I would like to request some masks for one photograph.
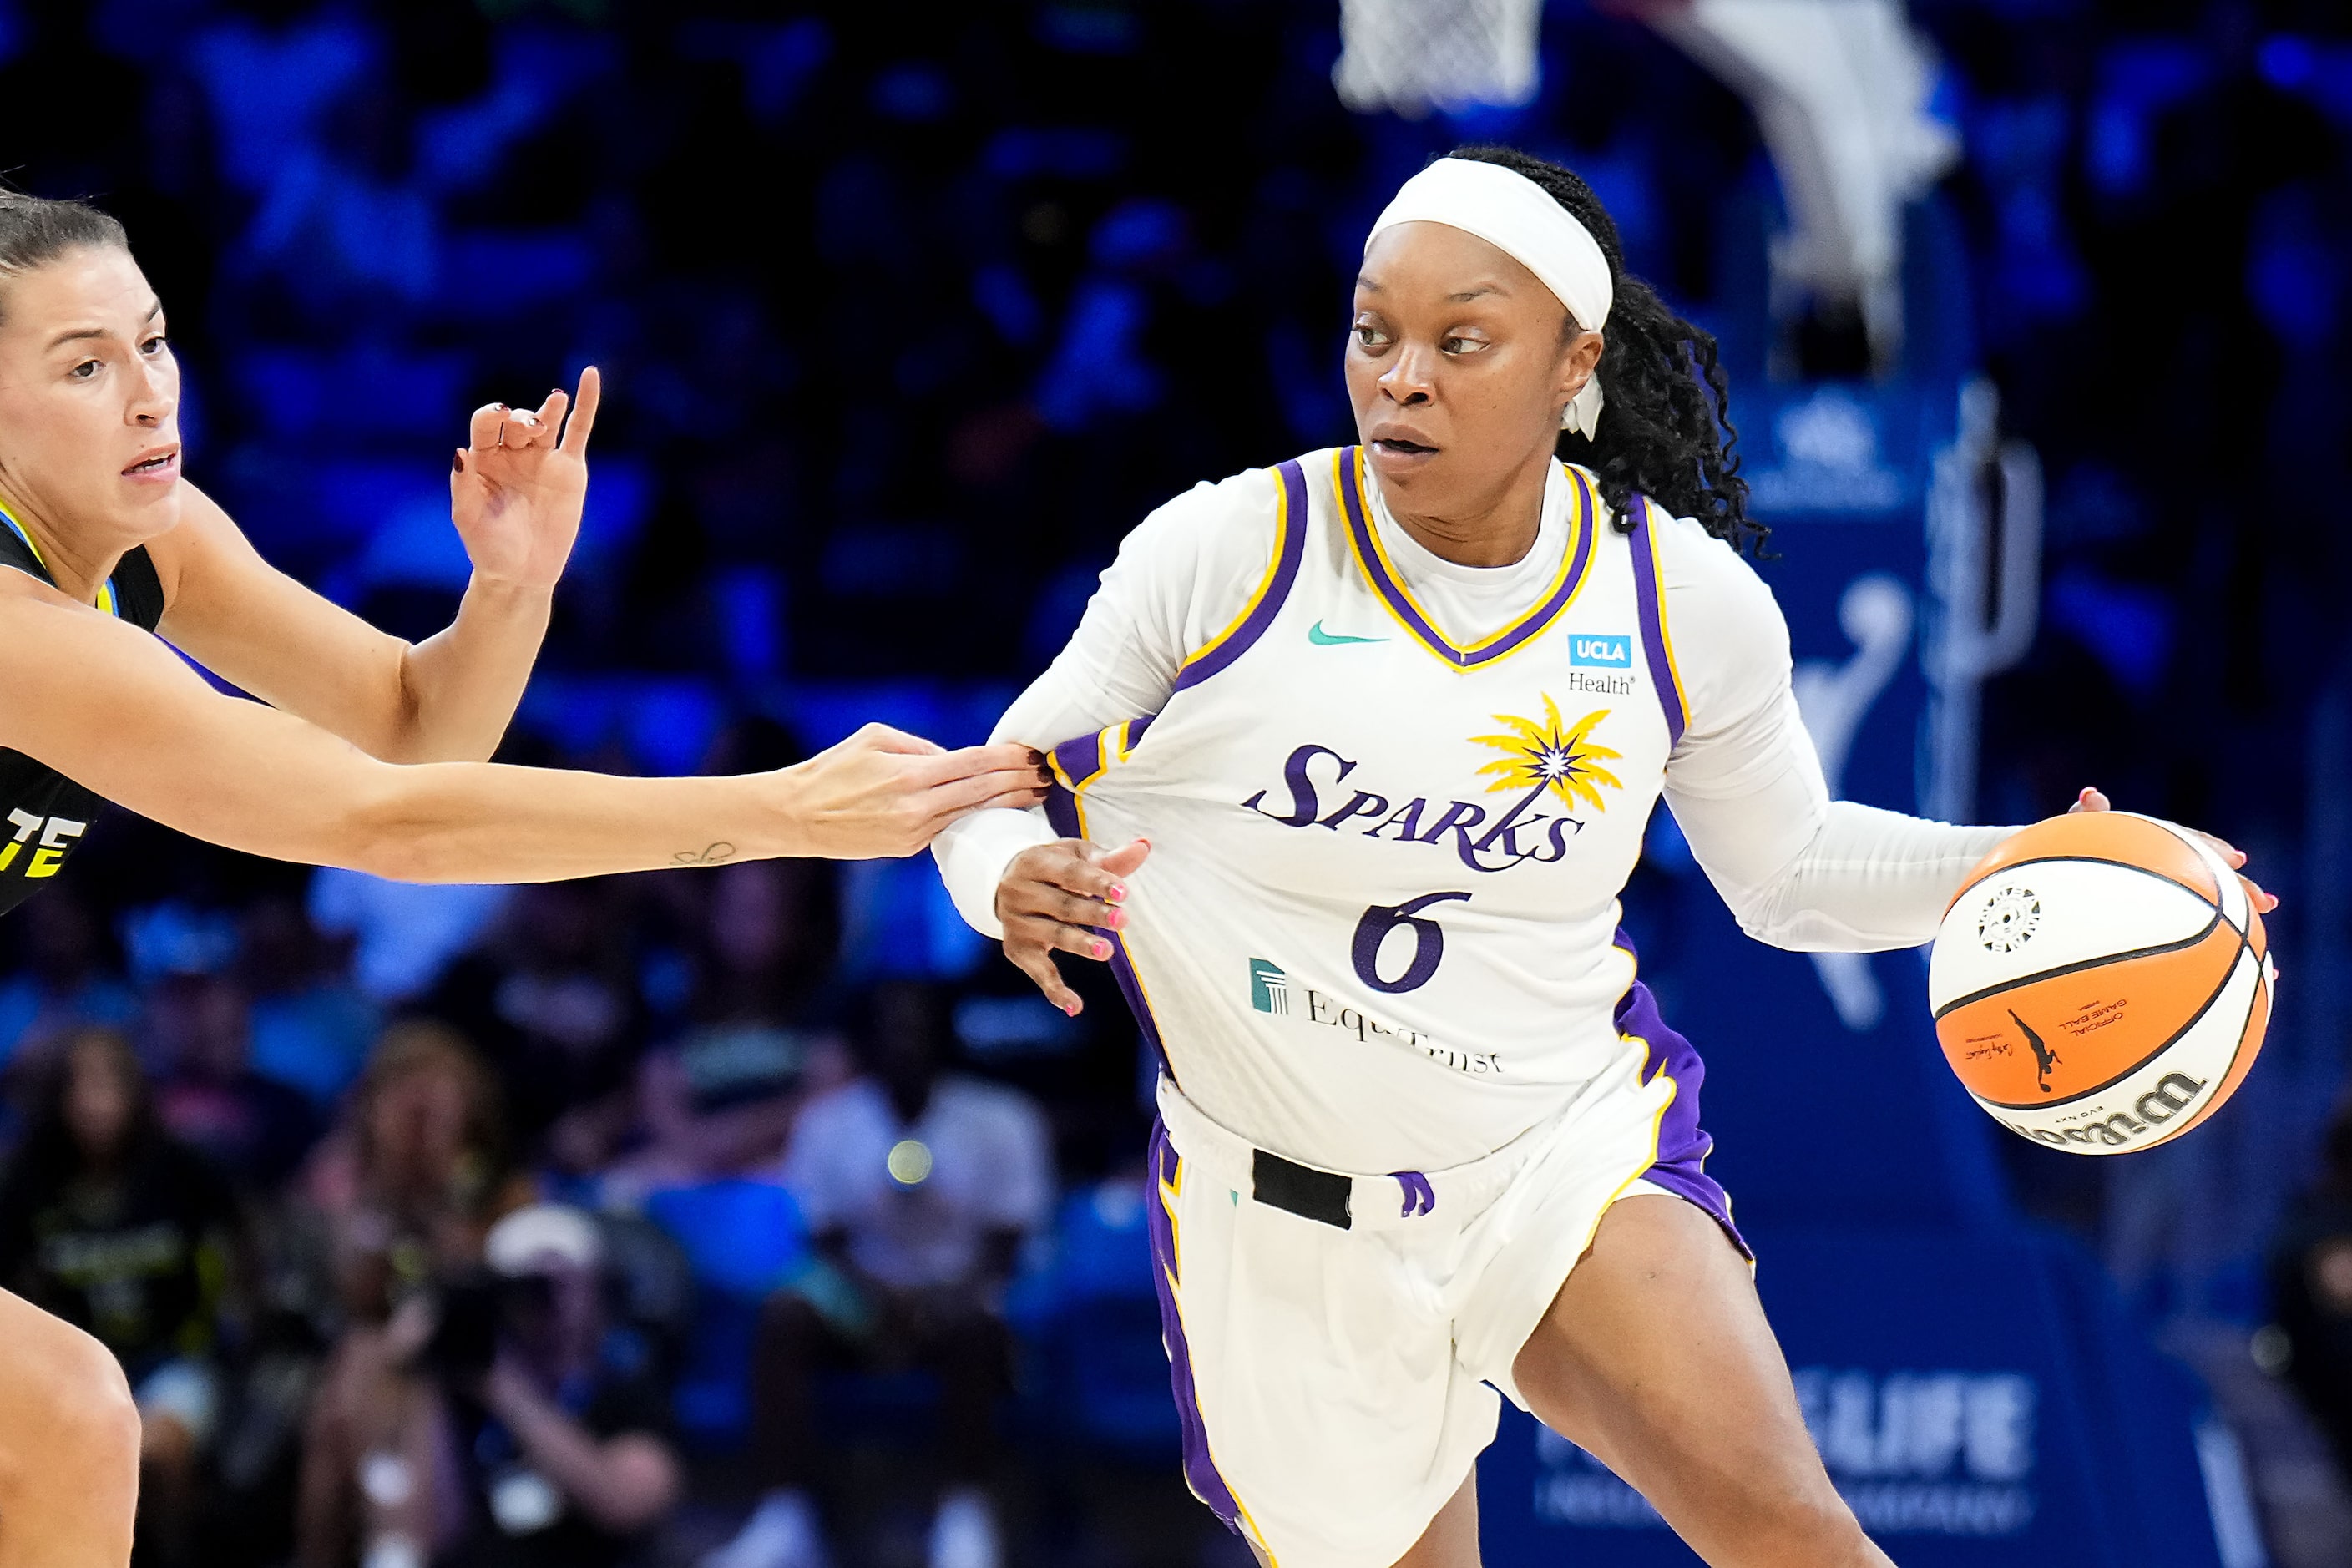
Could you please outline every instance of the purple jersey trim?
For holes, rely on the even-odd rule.
[[[1226,668],[1251,647],[1276,618],[1294,583],[1303,556],[1307,522],[1307,490],[1303,469],[1294,458],[1278,465],[1277,547],[1276,556],[1255,598],[1236,622],[1183,665],[1177,674],[1172,690],[1181,691],[1205,681]]]
[[[1557,585],[1542,603],[1498,636],[1468,650],[1456,646],[1423,616],[1402,586],[1391,573],[1373,535],[1364,496],[1360,447],[1349,447],[1340,458],[1337,483],[1355,553],[1370,583],[1388,608],[1427,647],[1460,669],[1475,668],[1503,658],[1549,628],[1576,595],[1591,562],[1596,507],[1584,475],[1571,465],[1566,469],[1578,489],[1580,509],[1573,557]]]
[[[1050,755],[1059,777],[1048,788],[1045,806],[1049,823],[1062,837],[1081,838],[1087,837],[1076,794],[1104,770],[1103,737],[1081,737],[1057,746]],[[1108,964],[1142,1037],[1164,1069],[1174,1075],[1160,1032],[1121,933],[1103,928],[1092,928],[1113,945]],[[1140,721],[1129,731],[1129,744],[1144,722]]]
[[[1171,1384],[1182,1434],[1182,1468],[1189,1489],[1232,1531],[1241,1534],[1240,1508],[1213,1462],[1195,1385],[1192,1360],[1175,1293],[1180,1279],[1174,1222],[1162,1189],[1176,1189],[1181,1163],[1163,1126],[1155,1121],[1150,1145],[1151,1192],[1148,1194],[1147,1219],[1164,1346],[1170,1361]]]
[[[1666,1024],[1649,988],[1637,978],[1620,1000],[1613,1014],[1620,1036],[1643,1041],[1648,1053],[1641,1079],[1645,1085],[1664,1071],[1675,1084],[1675,1097],[1659,1121],[1655,1163],[1643,1174],[1644,1180],[1695,1205],[1719,1224],[1732,1241],[1752,1262],[1754,1255],[1732,1221],[1728,1194],[1703,1169],[1714,1142],[1699,1125],[1700,1092],[1705,1074],[1702,1059],[1687,1039]],[[1632,958],[1636,951],[1621,928],[1612,943]]]
[[[1685,701],[1671,658],[1665,632],[1654,535],[1651,524],[1652,503],[1646,496],[1636,496],[1630,509],[1633,521],[1630,542],[1642,636],[1649,670],[1669,732],[1670,745],[1678,744],[1687,725]]]

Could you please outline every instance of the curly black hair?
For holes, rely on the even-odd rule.
[[[1533,181],[1580,222],[1598,242],[1610,267],[1615,297],[1605,327],[1605,349],[1595,373],[1602,379],[1606,400],[1598,439],[1563,431],[1559,455],[1591,468],[1622,531],[1630,531],[1629,501],[1634,491],[1645,494],[1672,515],[1696,518],[1714,536],[1761,554],[1770,528],[1747,515],[1748,484],[1740,476],[1736,431],[1728,416],[1728,386],[1712,334],[1675,314],[1648,283],[1625,271],[1617,226],[1586,182],[1570,170],[1505,146],[1479,145],[1456,149],[1446,156],[1501,166]]]

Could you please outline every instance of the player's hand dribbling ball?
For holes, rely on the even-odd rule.
[[[2203,837],[2157,819],[2123,812],[2095,811],[2048,819],[2011,837],[1972,871],[1946,914],[1930,962],[1929,992],[1939,1039],[1949,1064],[1979,1105],[2014,1132],[2070,1152],[2126,1153],[2173,1139],[2206,1120],[2238,1088],[2259,1051],[2269,1017],[2273,975],[2256,894]]]

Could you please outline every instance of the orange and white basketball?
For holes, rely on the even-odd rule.
[[[1950,1066],[1982,1109],[2020,1135],[2073,1152],[2111,1155],[2155,1146],[2196,1127],[2236,1090],[2258,1053],[2268,1023],[2273,981],[2263,924],[2244,882],[2201,837],[2156,818],[2113,811],[2056,816],[2014,834],[1973,869],[1945,916],[1931,958],[1928,987],[1938,1037]]]

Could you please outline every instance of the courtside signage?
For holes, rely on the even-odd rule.
[[[1802,1366],[1791,1373],[1807,1426],[1838,1489],[1873,1536],[1935,1536],[1996,1540],[2026,1532],[2038,1513],[2036,1450],[2039,1390],[2035,1378],[2021,1372],[1911,1371],[1884,1373]],[[1574,1529],[1664,1530],[1664,1522],[1639,1493],[1569,1440],[1538,1427],[1535,1513],[1540,1521]]]

